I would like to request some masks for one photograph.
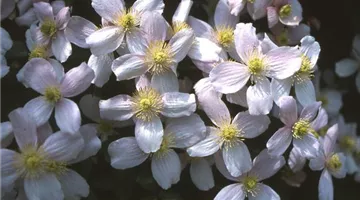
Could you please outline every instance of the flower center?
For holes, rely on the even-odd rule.
[[[48,20],[50,19],[46,20],[42,23],[40,27],[40,31],[46,36],[48,37],[52,37],[57,31],[57,29],[56,24],[54,20]]]
[[[339,170],[342,166],[342,164],[338,155],[339,154],[333,154],[327,162],[327,166],[330,170],[335,172]]]
[[[174,138],[173,138],[168,135],[167,135],[165,136],[164,136],[161,144],[159,150],[154,153],[154,156],[158,157],[157,158],[161,157],[165,154],[167,153],[171,146],[172,145],[174,144]]]
[[[151,121],[154,117],[158,116],[162,109],[163,108],[163,104],[161,96],[157,91],[151,88],[143,88],[145,89],[140,89],[134,96],[134,102],[133,109],[136,114],[134,115],[139,119],[140,119],[144,121]]]
[[[101,120],[97,127],[97,131],[100,133],[105,134],[110,133],[113,129],[112,124],[107,122],[108,121],[105,121]]]
[[[257,57],[250,59],[248,63],[248,67],[251,74],[253,75],[257,75],[261,74],[264,69],[264,65],[265,67],[263,60]]]
[[[173,33],[175,34],[180,31],[186,29],[191,29],[191,28],[187,23],[183,22],[175,22],[173,25]]]
[[[254,194],[258,183],[257,177],[253,176],[246,176],[243,181],[244,188],[246,192],[253,194]]]
[[[315,76],[313,74],[314,70],[310,67],[312,66],[310,59],[307,56],[303,55],[302,56],[302,61],[300,69],[294,75],[295,82],[296,81],[300,83],[303,81],[307,80]]]
[[[60,162],[51,160],[47,160],[45,163],[46,171],[53,173],[57,175],[60,175],[67,171],[67,164],[63,162]]]
[[[160,74],[170,70],[174,62],[173,60],[173,56],[171,52],[171,48],[167,44],[162,41],[157,41],[159,42],[154,42],[149,45],[149,49],[147,50],[145,58],[145,62],[149,68],[149,72],[153,74]]]
[[[44,94],[46,102],[47,101],[51,103],[57,103],[61,98],[61,93],[59,88],[55,86],[50,86],[46,88]]]
[[[24,177],[35,178],[37,177],[44,172],[45,172],[44,165],[45,157],[41,150],[37,150],[37,149],[33,147],[29,147],[24,149],[20,155],[16,159],[15,166],[13,166],[19,170],[19,171]],[[26,169],[23,172],[22,169]]]
[[[293,137],[297,139],[301,139],[310,132],[311,133],[315,131],[311,128],[309,121],[301,119],[294,124],[292,128]]]
[[[340,147],[345,150],[350,152],[353,151],[356,144],[356,143],[355,139],[350,136],[345,136],[341,138],[340,143]]]
[[[227,49],[233,45],[234,41],[234,29],[230,27],[220,27],[216,32],[216,38],[218,42],[223,48]]]
[[[279,12],[279,16],[282,18],[290,16],[291,12],[292,12],[292,8],[290,4],[287,4],[281,7]]]
[[[241,129],[240,131],[235,125],[231,124],[225,124],[221,126],[220,127],[219,134],[221,139],[220,142],[220,144],[224,144],[225,148],[232,145],[234,143],[242,139],[240,138],[239,137],[241,133]]]
[[[33,58],[46,58],[48,57],[47,52],[47,50],[45,46],[37,46],[30,52],[29,56],[29,60],[31,60]]]
[[[128,11],[121,15],[120,16],[118,19],[119,20],[115,22],[116,25],[120,26],[125,30],[123,31],[128,31],[132,29],[138,25],[139,25],[139,21],[136,16],[135,13],[130,10],[128,10]]]

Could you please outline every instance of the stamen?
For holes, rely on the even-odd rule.
[[[54,20],[48,19],[44,21],[43,22],[40,27],[40,31],[46,36],[51,37],[57,32],[56,24]]]
[[[292,128],[293,137],[297,139],[302,139],[303,137],[309,133],[314,133],[315,131],[311,128],[310,123],[306,120],[301,119],[295,123]]]
[[[142,120],[145,121],[151,121],[154,117],[159,116],[160,113],[163,107],[163,104],[161,96],[157,91],[151,88],[141,88],[134,96],[134,100],[133,109],[137,118]]]
[[[33,58],[46,58],[48,57],[47,52],[47,48],[45,46],[41,46],[39,45],[37,46],[31,51],[29,55],[29,59],[27,60],[31,60]]]
[[[145,57],[145,62],[149,68],[149,72],[153,74],[161,74],[170,70],[171,70],[171,66],[174,64],[173,55],[170,46],[168,46],[165,42],[161,41],[157,41],[150,44]]]
[[[310,59],[307,56],[303,55],[302,56],[302,61],[301,66],[298,72],[295,73],[293,77],[296,82],[300,83],[306,80],[308,80],[314,77],[313,72],[314,74],[314,69],[310,67],[312,66]]]
[[[18,157],[16,157],[16,162],[15,160],[14,166],[23,177],[32,178],[36,178],[38,177],[45,172],[45,168],[44,164],[45,158],[44,152],[40,149],[39,150],[34,147],[26,147]]]
[[[281,7],[279,12],[279,16],[282,18],[290,16],[291,12],[292,12],[292,8],[290,4],[287,4]]]
[[[175,34],[180,31],[184,29],[191,29],[191,28],[187,23],[183,22],[175,22],[173,25],[173,34]]]
[[[345,136],[340,139],[340,147],[346,151],[351,152],[354,150],[356,144],[356,140],[353,137],[349,136]]]
[[[137,14],[134,10],[130,9],[125,12],[121,14],[117,21],[115,23],[116,25],[121,26],[124,30],[125,32],[130,31],[134,28],[140,24],[140,22],[138,18],[137,19]]]
[[[243,181],[244,190],[248,193],[249,193],[253,196],[256,196],[256,190],[258,182],[258,181],[257,177],[253,176],[246,176]]]
[[[49,102],[50,103],[57,103],[61,98],[61,93],[59,87],[55,86],[50,86],[46,88],[44,94],[45,100]]]
[[[60,162],[51,160],[47,160],[45,163],[46,169],[46,171],[56,174],[58,176],[63,174],[68,170],[67,168],[67,164],[64,162]]]
[[[260,75],[263,71],[265,66],[263,60],[261,58],[257,57],[254,57],[249,60],[248,65],[249,70],[252,75]]]
[[[342,166],[342,164],[339,158],[338,154],[333,154],[327,162],[326,164],[328,168],[332,171],[337,172]]]
[[[231,47],[233,45],[234,41],[234,29],[230,27],[224,26],[226,27],[221,27],[217,29],[216,34],[215,36],[218,42],[223,48],[227,49]]]
[[[219,129],[219,134],[220,138],[221,138],[219,142],[221,146],[222,146],[225,148],[231,147],[233,145],[237,142],[244,139],[240,138],[240,137],[242,133],[242,130],[239,130],[235,125],[231,124],[224,123],[224,125],[221,125]]]
[[[154,156],[158,157],[156,158],[160,158],[162,157],[169,151],[171,146],[174,145],[174,138],[169,135],[171,134],[164,136],[159,150],[154,153]]]

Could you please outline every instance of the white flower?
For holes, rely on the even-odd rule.
[[[227,0],[231,14],[236,16],[245,8],[245,4],[247,8],[247,11],[252,18],[253,20],[257,20],[266,16],[267,12],[266,11],[267,7],[273,2],[270,0]]]
[[[1,43],[0,56],[0,79],[4,77],[9,71],[9,67],[5,58],[5,55],[8,50],[12,48],[13,42],[9,34],[6,30],[1,27],[0,28],[0,34],[1,38],[0,45]]]
[[[280,22],[285,25],[290,26],[297,26],[302,20],[302,7],[298,0],[273,0],[272,5],[266,8],[269,27],[270,28],[274,27],[278,23]]]

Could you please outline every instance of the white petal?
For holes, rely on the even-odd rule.
[[[56,122],[58,126],[62,131],[71,133],[75,133],[79,130],[81,122],[81,116],[80,111],[76,103],[75,103],[71,100],[64,98],[63,98],[56,104],[55,109],[55,116]]]
[[[271,93],[275,103],[278,105],[279,105],[279,101],[280,97],[285,96],[289,96],[292,85],[292,81],[291,78],[287,78],[282,80],[276,79],[272,79],[271,82],[270,86],[271,90]]]
[[[189,0],[184,0],[179,3],[177,8],[172,18],[172,22],[173,24],[177,22],[186,22],[187,19],[190,11],[193,4],[193,1]]]
[[[50,4],[46,2],[38,2],[33,4],[37,18],[41,21],[43,21],[47,19],[49,20],[49,19],[53,20],[54,18],[53,10]]]
[[[157,117],[148,122],[140,120],[136,120],[135,125],[135,134],[136,140],[141,150],[147,153],[155,152],[159,149],[162,142],[164,131],[163,132],[163,127],[161,121],[158,117]]]
[[[315,66],[319,56],[320,52],[320,46],[318,42],[316,42],[315,38],[309,35],[304,37],[301,40],[301,44],[300,51],[308,58],[308,60],[309,58],[313,68]]]
[[[0,150],[1,156],[1,188],[3,192],[5,188],[11,188],[14,183],[19,177],[22,174],[20,173],[19,173],[18,169],[14,167],[16,161],[20,155],[14,151],[6,149],[2,149]]]
[[[267,72],[269,77],[275,78],[278,79],[283,79],[287,78],[291,76],[300,69],[301,65],[301,52],[295,47],[279,47],[273,49],[266,53],[266,56],[269,67]]]
[[[173,138],[174,143],[175,141],[174,147],[180,148],[184,148],[189,147],[195,144],[201,140],[205,138],[206,130],[205,124],[197,114],[192,114],[191,116],[187,117],[173,118],[168,120],[165,130],[166,134],[171,134],[170,138]]]
[[[139,54],[143,55],[146,53],[149,43],[148,45],[147,37],[147,33],[142,30],[144,29],[134,28],[133,28],[131,32],[127,32],[126,37],[126,49],[130,52],[135,54]],[[120,54],[118,55],[122,55],[124,54]]]
[[[168,24],[164,17],[159,13],[153,12],[147,12],[142,15],[141,22],[141,27],[150,41],[165,41],[168,30]],[[137,52],[132,52],[135,53]]]
[[[227,186],[220,190],[220,192],[215,196],[214,200],[244,200],[246,195],[242,188],[244,186],[241,184],[235,183],[237,184],[232,184]]]
[[[217,29],[221,29],[223,27],[229,27],[234,28],[236,24],[239,20],[239,16],[232,15],[230,12],[230,7],[227,3],[226,0],[219,0],[215,10],[214,17],[214,22],[215,26]]]
[[[141,56],[130,54],[126,54],[114,60],[111,68],[117,78],[117,81],[126,80],[132,79],[140,76],[144,74],[148,69],[144,63],[144,61]]]
[[[212,69],[209,75],[210,80],[214,88],[218,91],[225,94],[232,93],[234,93],[238,91],[242,88],[244,87],[250,77],[250,72],[249,74],[248,69],[245,65],[235,62],[222,62]]]
[[[298,0],[290,0],[289,3],[291,6],[291,12],[289,16],[285,17],[280,17],[279,19],[284,25],[291,26],[295,26],[299,25],[299,24],[302,20],[302,7]]]
[[[134,137],[126,137],[119,139],[109,144],[108,151],[111,161],[111,166],[117,169],[125,169],[129,168],[134,167],[141,164],[142,163],[148,158],[149,154],[144,153],[139,147]]]
[[[61,80],[62,81],[65,75],[64,70],[64,68],[60,62],[55,59],[51,59],[51,58],[47,60],[52,66],[54,70],[56,75],[56,78],[60,84]]]
[[[139,12],[152,11],[156,12],[160,14],[162,14],[163,10],[165,6],[165,3],[164,5],[163,0],[139,0],[135,1],[132,7],[137,11]]]
[[[228,102],[239,105],[243,107],[248,107],[247,101],[247,97],[246,93],[248,88],[249,87],[245,86],[237,92],[236,93],[226,94],[226,98]]]
[[[175,75],[172,71],[168,71],[158,75],[154,74],[151,79],[151,86],[155,89],[161,94],[169,92],[178,92],[179,90],[179,83],[176,74]]]
[[[183,29],[178,32],[170,39],[169,44],[171,47],[171,52],[174,56],[174,60],[178,63],[183,60],[188,53],[193,43],[195,38],[194,31],[191,29]]]
[[[335,147],[337,138],[338,138],[338,124],[334,124],[334,125],[330,127],[327,131],[325,137],[324,135],[323,144],[324,152],[326,156],[330,155],[333,151],[334,152]]]
[[[289,96],[283,96],[285,97],[281,97],[279,101],[279,107],[280,109],[279,116],[282,122],[289,127],[293,126],[293,124],[297,121],[298,117],[297,106],[296,101],[293,97]]]
[[[60,200],[64,199],[64,195],[61,186],[60,182],[59,182],[54,174],[48,173],[50,174],[45,174],[35,179],[24,179],[24,187],[26,195],[28,199],[40,199],[45,199]]]
[[[190,169],[190,174],[192,182],[194,183],[197,188],[203,191],[207,191],[212,188],[214,187],[214,179],[210,164],[203,158],[197,158],[199,159],[195,159],[191,162]]]
[[[67,38],[66,37],[64,31],[58,31],[56,35],[56,37],[53,41],[51,46],[52,50],[52,52],[56,58],[58,60],[61,62],[65,62],[71,54],[72,53],[72,49],[71,44]]]
[[[204,38],[196,37],[190,50],[187,55],[192,59],[197,60],[203,62],[218,62],[220,59],[219,55],[222,49],[215,43],[208,39]]]
[[[335,70],[336,74],[340,77],[346,77],[350,76],[356,72],[359,69],[360,65],[356,60],[349,58],[345,58],[341,60],[337,62],[336,62],[335,66]]]
[[[40,96],[31,100],[25,104],[24,108],[29,114],[36,123],[38,126],[42,125],[48,121],[51,115],[54,108],[54,105],[46,101],[46,100],[44,96]]]
[[[89,48],[89,46],[86,42],[86,38],[96,31],[97,29],[96,25],[95,25],[90,21],[82,17],[78,16],[72,16],[69,21],[65,30],[65,33],[68,40],[72,43],[82,48]]]
[[[317,131],[329,124],[328,123],[329,119],[328,120],[328,115],[324,108],[320,108],[320,109],[318,113],[318,114],[314,120],[314,121],[311,122],[311,128],[312,126],[314,130]]]
[[[118,95],[116,96],[106,100],[100,100],[99,105],[101,118],[107,119],[109,120],[122,121],[130,119],[133,115],[134,113],[132,109],[132,103],[133,105],[132,99],[130,96],[126,95]]]
[[[93,94],[86,94],[80,99],[79,106],[83,114],[88,118],[95,122],[98,122],[100,119],[100,113],[99,104],[100,98],[92,95]]]
[[[21,108],[18,108],[11,112],[10,112],[8,116],[13,128],[14,135],[18,146],[19,146],[20,150],[22,150],[27,147],[31,146],[36,148],[38,143],[37,140],[36,127],[36,123],[32,120],[27,111]]]
[[[69,161],[76,158],[77,156],[84,146],[84,142],[83,138],[79,135],[73,135],[63,132],[59,131],[49,136],[41,147],[49,158],[50,159],[52,159],[56,161],[63,162]]]
[[[12,41],[10,36],[8,32],[4,29],[1,26],[0,30],[1,38],[1,53],[4,54],[13,46],[13,41]]]
[[[182,93],[176,92],[169,92],[162,95],[163,105],[163,109],[161,112],[161,114],[167,117],[176,117],[189,116],[196,110],[196,106],[195,95],[193,94]]]
[[[265,77],[264,77],[260,80],[256,81],[256,85],[250,86],[249,87],[247,91],[247,100],[249,108],[249,113],[252,115],[265,115],[269,113],[273,105],[273,101],[270,89],[270,81]]]
[[[136,89],[139,90],[147,87],[151,87],[150,78],[148,75],[149,74],[144,74],[140,76],[136,78],[135,77],[135,81]]]
[[[313,121],[314,119],[317,115],[321,105],[321,102],[314,102],[314,103],[307,105],[303,108],[300,114],[300,118],[305,119],[309,121]]]
[[[295,91],[297,99],[300,103],[300,104],[304,106],[314,103],[316,100],[315,93],[315,89],[313,83],[310,81],[312,80],[305,80],[300,83],[295,82]]]
[[[39,144],[43,144],[48,137],[54,133],[49,123],[48,122],[44,124],[43,125],[38,127],[37,129],[38,141]]]
[[[254,158],[253,164],[253,168],[251,170],[250,174],[254,174],[258,177],[258,181],[260,181],[268,178],[271,177],[279,171],[285,164],[285,160],[283,156],[271,156],[266,149],[265,149],[260,152],[258,156]]]
[[[259,51],[260,42],[259,41],[256,35],[256,30],[253,26],[252,23],[248,23],[244,24],[245,23],[239,23],[238,25],[237,23],[234,33],[235,44],[236,50],[240,57],[243,62],[247,63],[251,53],[254,51]]]
[[[326,160],[325,159],[324,155],[323,153],[319,153],[319,156],[316,157],[312,159],[310,159],[309,164],[310,169],[315,171],[319,171],[323,169],[324,169]],[[301,156],[303,155],[299,152]]]
[[[351,174],[355,173],[358,169],[358,167],[352,155],[351,154],[347,154],[346,157],[345,163],[347,174]]]
[[[66,73],[60,87],[62,95],[66,97],[71,97],[76,96],[81,93],[85,91],[91,84],[91,81],[94,79],[95,75],[93,70],[84,62],[83,62],[77,67],[73,68]]]
[[[327,170],[323,170],[323,171],[320,177],[318,188],[319,196],[319,200],[332,200],[333,198],[333,194],[334,192],[332,178],[330,174]]]
[[[257,192],[254,197],[251,193],[248,197],[249,199],[250,200],[280,200],[280,196],[270,187],[264,184],[260,183],[259,183],[257,187],[258,192]]]
[[[290,168],[293,172],[298,172],[303,169],[304,166],[306,162],[306,158],[303,157],[298,149],[294,148],[293,148],[290,153],[288,161],[288,164]]]
[[[123,0],[110,0],[112,1],[104,0],[93,0],[91,5],[95,10],[101,17],[107,19],[105,20],[111,21],[115,19],[120,14],[125,10],[125,4]]]
[[[1,147],[4,148],[5,148],[11,144],[14,138],[13,129],[11,124],[8,120],[7,122],[2,122],[0,125],[0,129]]]
[[[157,183],[164,189],[169,189],[173,183],[174,184],[175,184],[180,180],[181,166],[180,160],[178,156],[174,150],[170,149],[168,151],[160,156],[154,156],[151,163],[151,168],[153,176]]]
[[[266,8],[270,5],[272,1],[268,0],[264,0],[258,1],[255,0],[254,3],[247,3],[247,9],[249,13],[253,20],[257,20],[261,18],[266,16]]]
[[[242,136],[245,138],[254,138],[258,136],[265,131],[266,131],[270,123],[270,118],[265,115],[260,115],[256,116],[254,115],[250,115],[248,111],[244,112],[239,112],[234,118],[232,123],[238,127],[238,129],[242,131]]]
[[[267,148],[270,155],[277,156],[279,156],[283,154],[289,146],[292,140],[292,136],[290,128],[284,127],[276,131],[273,136],[269,139],[266,145]]]
[[[301,139],[294,139],[293,146],[294,144],[294,148],[298,148],[303,156],[307,158],[311,158],[316,157],[318,153],[320,148],[320,144],[318,140],[311,134],[307,134]]]
[[[324,105],[324,107],[329,114],[334,116],[338,114],[340,110],[343,105],[342,97],[342,93],[340,91],[329,89],[325,89],[322,91],[322,95],[328,100],[328,103]]]
[[[195,18],[191,16],[189,16],[187,21],[189,25],[194,31],[196,36],[199,37],[206,38],[212,40],[213,40],[213,35],[214,31],[212,27],[207,23],[199,19]]]
[[[274,7],[271,6],[267,7],[267,14],[268,24],[269,28],[271,28],[275,26],[278,22],[279,18],[277,11],[278,10]]]
[[[110,53],[116,50],[121,44],[123,40],[124,36],[124,31],[119,27],[111,26],[107,26],[105,27],[100,29],[94,32],[88,37],[86,38],[86,42],[89,46],[91,50],[92,53],[96,55],[102,55]]]
[[[239,142],[234,143],[230,146],[226,146],[222,149],[223,157],[226,166],[228,170],[232,176],[237,177],[248,171],[252,168],[252,164],[251,157],[249,151],[247,147],[243,142],[239,141]]]
[[[211,127],[207,127],[207,134],[206,138],[193,146],[187,149],[187,152],[190,156],[195,157],[203,157],[211,155],[218,151],[220,148],[219,140],[220,140],[218,133],[219,130],[217,128]]]
[[[106,83],[109,81],[112,70],[111,68],[114,58],[112,54],[107,54],[105,55],[99,56],[91,55],[88,61],[88,66],[94,71],[95,75],[95,77],[92,81],[92,83],[101,88]]]
[[[74,198],[74,199],[88,196],[90,191],[89,190],[89,186],[84,178],[75,171],[70,169],[63,173],[65,174],[60,175],[58,179],[61,184],[61,188],[66,198]]]
[[[243,0],[227,0],[227,2],[229,5],[230,13],[233,15],[237,16],[240,12],[241,11],[242,11],[245,6],[247,1]]]

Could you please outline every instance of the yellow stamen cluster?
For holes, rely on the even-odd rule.
[[[145,62],[148,67],[150,73],[155,74],[161,74],[170,70],[171,70],[171,67],[174,63],[173,56],[174,56],[169,45],[162,41],[157,41],[150,44],[145,57]]]
[[[175,34],[180,31],[186,29],[191,29],[191,27],[185,22],[175,22],[173,25],[173,34]]]
[[[46,171],[53,173],[59,176],[60,175],[64,174],[68,169],[67,168],[67,164],[63,162],[59,162],[51,160],[47,160],[45,163]]]
[[[161,144],[159,150],[154,153],[154,157],[155,155],[158,159],[159,158],[165,155],[170,149],[173,144],[174,146],[174,138],[169,135],[165,135],[167,136],[164,136]]]
[[[290,4],[285,4],[287,5],[282,6],[279,11],[279,16],[282,18],[290,16],[291,12],[292,12],[292,8]]]
[[[303,55],[302,55],[302,61],[301,66],[298,72],[295,73],[294,77],[295,81],[299,82],[300,83],[305,80],[307,80],[314,77],[313,72],[314,74],[314,68],[313,70],[312,65],[310,60],[307,56]]]
[[[138,90],[136,94],[133,96],[134,100],[133,109],[137,118],[142,120],[145,121],[150,121],[155,117],[159,115],[163,107],[163,104],[161,96],[157,91],[151,88],[143,88],[139,90]]]
[[[301,139],[306,135],[309,133],[315,132],[314,131],[311,127],[309,122],[306,120],[301,119],[301,120],[298,121],[293,125],[292,130],[293,137],[297,139]]]
[[[115,23],[116,25],[121,26],[124,30],[125,31],[130,31],[134,28],[140,24],[138,23],[140,23],[138,18],[136,12],[135,12],[131,9],[125,12],[120,15]]]
[[[47,48],[44,46],[39,46],[41,45],[37,46],[30,52],[29,57],[28,59],[31,60],[33,58],[46,58],[48,57]]]
[[[354,150],[356,144],[356,140],[353,137],[349,136],[345,136],[340,139],[340,147],[345,150],[351,152]]]
[[[55,21],[50,19],[46,19],[48,20],[44,20],[40,27],[40,31],[46,36],[51,37],[57,32],[57,29]]]
[[[16,162],[14,164],[16,169],[18,169],[20,174],[27,178],[35,178],[42,174],[45,170],[44,162],[45,160],[45,156],[43,152],[43,151],[37,149],[32,147],[29,147],[24,149],[20,155],[16,158]]]
[[[333,154],[328,160],[326,164],[328,169],[329,169],[334,172],[338,171],[342,166],[342,164],[338,155],[339,154]]]
[[[225,148],[229,147],[238,141],[242,139],[240,138],[242,131],[238,129],[235,125],[231,124],[223,124],[225,125],[221,125],[219,129],[219,135],[221,139],[220,142]]]
[[[46,88],[44,94],[45,100],[49,102],[50,103],[54,103],[58,102],[61,98],[61,93],[59,87],[54,86],[50,86]]]
[[[260,75],[263,71],[265,67],[265,65],[263,59],[260,58],[256,56],[255,56],[248,61],[248,66],[249,72],[253,75]]]
[[[256,190],[258,182],[257,177],[253,176],[246,176],[243,181],[244,190],[248,193],[252,194],[252,196],[255,196],[256,194]]]
[[[234,29],[230,27],[224,26],[226,27],[222,27],[218,28],[215,34],[216,39],[221,46],[226,49],[230,48],[233,45],[234,41]]]

